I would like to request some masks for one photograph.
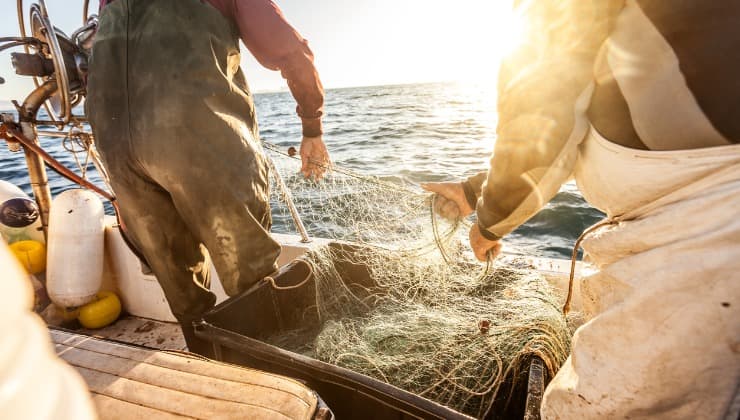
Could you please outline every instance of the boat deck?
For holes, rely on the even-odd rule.
[[[223,418],[308,419],[314,417],[319,401],[315,393],[298,381],[259,371],[206,360],[190,354],[151,350],[51,328],[51,336],[58,355],[76,369],[87,383],[101,419],[120,419]],[[145,335],[151,336],[156,327],[168,327],[155,325]]]
[[[187,350],[186,344],[178,323],[157,321],[130,315],[124,315],[115,322],[101,329],[84,329],[75,330],[75,332],[86,335],[118,341],[160,350],[183,351]]]

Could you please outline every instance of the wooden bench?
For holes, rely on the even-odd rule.
[[[318,399],[313,391],[297,381],[277,375],[203,359],[193,355],[151,350],[59,330],[51,329],[51,336],[58,355],[77,370],[87,383],[101,419],[144,419],[191,418],[204,419],[227,418],[260,419],[312,419],[317,411]]]

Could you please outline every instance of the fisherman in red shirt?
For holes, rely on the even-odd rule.
[[[210,346],[194,336],[192,323],[215,304],[215,295],[209,291],[209,265],[212,258],[226,292],[231,296],[240,293],[275,271],[281,246],[270,237],[269,168],[261,149],[253,99],[240,65],[239,38],[265,68],[280,70],[298,104],[297,112],[302,121],[303,135],[300,152],[304,177],[320,178],[330,161],[322,136],[323,89],[307,42],[288,24],[278,7],[271,0],[102,0],[100,26],[92,51],[86,110],[121,209],[121,216],[128,229],[129,238],[143,254],[164,290],[171,309],[181,325],[189,350],[208,355]]]

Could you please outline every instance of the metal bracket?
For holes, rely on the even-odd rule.
[[[11,53],[11,63],[15,70],[16,74],[23,76],[46,77],[51,76],[54,72],[54,65],[53,61],[38,54],[16,53]]]

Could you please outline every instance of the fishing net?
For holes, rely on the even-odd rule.
[[[312,267],[314,293],[299,328],[263,338],[271,344],[378,379],[470,415],[482,418],[504,412],[517,391],[526,386],[526,372],[533,357],[541,358],[549,375],[553,375],[568,355],[571,333],[560,309],[560,300],[545,280],[533,270],[515,263],[479,265],[465,245],[469,222],[439,220],[432,212],[431,197],[400,179],[361,176],[340,168],[334,170],[320,183],[304,179],[298,172],[300,161],[285,156],[281,150],[268,144],[267,149],[283,179],[307,230],[312,237],[332,239],[332,244],[315,248],[302,258]],[[273,217],[277,225],[290,226],[290,215],[277,188],[273,188]]]

